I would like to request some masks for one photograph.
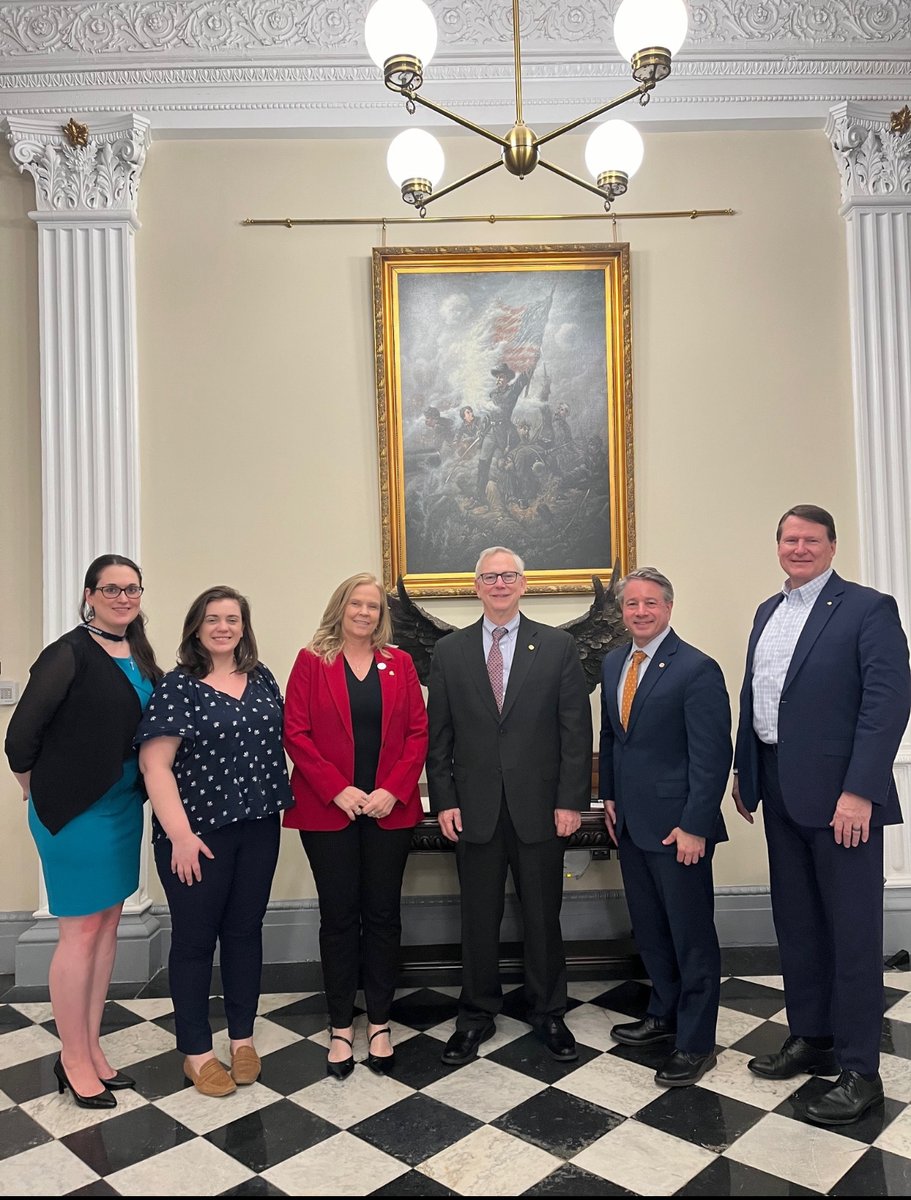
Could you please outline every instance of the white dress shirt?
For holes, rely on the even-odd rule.
[[[761,634],[755,650],[752,673],[753,727],[758,739],[767,744],[778,745],[778,712],[784,683],[798,639],[817,599],[832,573],[831,566],[826,572],[798,588],[792,588],[786,579],[782,589],[783,598],[770,617]]]

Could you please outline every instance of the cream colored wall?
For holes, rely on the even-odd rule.
[[[400,207],[384,169],[384,144],[349,140],[163,141],[152,144],[140,189],[137,253],[142,460],[142,544],[151,634],[163,660],[171,660],[186,606],[198,591],[214,582],[230,582],[250,595],[263,658],[283,680],[337,580],[358,569],[381,570],[369,252],[383,239],[379,226],[315,229],[243,228],[242,217],[398,215]],[[717,657],[734,692],[739,686],[746,635],[756,603],[780,584],[772,534],[779,513],[793,502],[818,502],[836,512],[843,546],[838,565],[849,576],[856,573],[856,513],[845,253],[836,171],[823,132],[649,134],[646,160],[623,207],[633,210],[733,207],[738,215],[722,220],[620,222],[616,237],[631,242],[638,561],[667,571],[679,593],[673,621],[679,632]],[[543,172],[522,184],[498,172],[440,203],[447,213],[596,211],[594,199]],[[612,237],[610,223],[391,226],[389,244],[439,245],[592,242]],[[766,877],[762,838],[732,816],[733,839],[715,858],[718,884],[762,884]],[[36,875],[18,809],[10,833],[21,868],[0,886],[0,907],[23,907]],[[298,839],[287,837],[273,894],[277,898],[314,894]],[[452,862],[421,856],[409,864],[406,889],[413,893],[456,891]],[[488,152],[475,138],[445,138],[449,179],[477,167]],[[585,597],[529,599],[527,612],[557,624],[588,606]],[[0,173],[0,202],[20,227],[33,200],[8,170]],[[41,613],[37,543],[21,535],[15,567],[30,566],[30,606]],[[40,619],[13,632],[13,650],[26,662],[40,639]],[[573,888],[617,886],[616,864],[595,864]],[[457,625],[475,617],[470,600],[426,604]],[[33,292],[34,254],[14,264],[17,290]],[[568,138],[554,158],[579,171],[582,139]],[[39,448],[33,419],[22,431],[32,472]],[[37,356],[32,318],[24,358],[32,384]],[[29,525],[37,538],[39,495],[31,492]],[[9,586],[7,613],[22,607],[23,597]],[[14,494],[5,475],[0,481],[3,508]]]

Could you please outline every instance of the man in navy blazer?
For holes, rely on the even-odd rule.
[[[883,827],[903,820],[891,769],[911,711],[911,676],[907,644],[894,598],[842,579],[831,569],[837,543],[833,516],[817,506],[798,505],[785,512],[777,528],[778,558],[787,577],[781,592],[759,605],[749,641],[735,753],[734,801],[748,822],[762,800],[770,870],[771,900],[784,980],[789,1036],[778,1053],[754,1058],[747,1067],[761,1077],[780,1079],[803,1073],[839,1076],[834,1086],[805,1110],[815,1124],[848,1125],[884,1099],[878,1070],[883,1002],[882,959],[883,917]]]
[[[720,988],[720,953],[714,922],[713,852],[717,843],[728,838],[720,811],[731,763],[730,708],[722,672],[714,660],[680,639],[670,626],[674,592],[668,579],[651,566],[632,571],[617,586],[617,597],[634,645],[612,651],[603,662],[599,781],[608,832],[617,846],[635,942],[653,984],[646,1018],[612,1027],[611,1037],[627,1045],[644,1045],[666,1041],[675,1049],[657,1071],[655,1081],[664,1087],[693,1085],[715,1065],[715,1038]]]

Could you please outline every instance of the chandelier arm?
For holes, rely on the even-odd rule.
[[[516,109],[516,125],[523,124],[521,69],[520,29],[519,0],[512,0],[513,27],[514,69]]]
[[[603,200],[610,201],[611,197],[603,190],[579,177],[557,166],[540,158],[537,165],[544,168],[561,177],[589,191],[598,196]]]
[[[454,182],[425,198],[423,202],[424,207],[450,193],[460,187],[482,176],[503,165],[502,159],[498,159],[476,171],[462,177]]]
[[[500,136],[439,105],[416,92],[402,91],[404,95],[411,100],[489,140],[504,148],[508,148],[508,142]]]
[[[536,145],[539,147],[569,131],[574,129],[621,105],[638,96],[646,94],[656,86],[654,82],[643,82],[626,93],[558,128],[536,139]]]

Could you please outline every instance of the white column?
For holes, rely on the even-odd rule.
[[[896,597],[906,632],[911,632],[911,327],[911,111],[893,113],[850,101],[832,108],[826,128],[841,178],[844,217],[847,228],[854,406],[863,582]],[[911,736],[907,730],[894,768],[906,823],[886,830],[885,867],[888,887],[911,887]]]
[[[139,560],[139,446],[137,396],[134,233],[140,227],[136,217],[137,188],[150,139],[148,120],[126,114],[94,118],[90,127],[64,126],[50,118],[8,118],[10,153],[20,171],[29,171],[35,183],[37,210],[29,214],[38,227],[40,373],[42,417],[44,624],[45,644],[75,625],[85,569],[94,556],[111,551]],[[144,839],[139,890],[125,902],[125,914],[138,914],[151,906],[147,891],[148,838]],[[40,916],[48,913],[42,880]]]

